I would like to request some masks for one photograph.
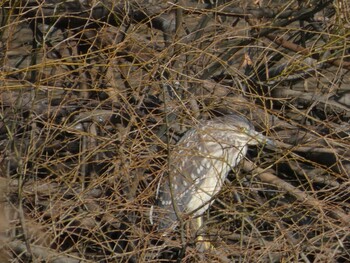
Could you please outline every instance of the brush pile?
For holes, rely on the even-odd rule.
[[[350,6],[346,0],[274,1],[82,1],[25,0],[21,1],[1,1],[0,174],[0,262],[13,262],[190,262],[350,262],[350,38]],[[256,129],[274,141],[274,145],[251,147],[244,162],[228,175],[228,179],[205,216],[205,227],[194,234],[189,225],[184,231],[176,230],[171,237],[163,237],[149,221],[149,210],[154,201],[157,183],[168,168],[168,151],[197,120],[230,113],[241,114],[250,120]],[[212,243],[212,249],[199,252],[196,237],[200,234]]]

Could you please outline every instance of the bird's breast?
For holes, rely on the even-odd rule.
[[[195,166],[196,171],[191,175],[194,183],[190,185],[184,181],[186,191],[189,191],[191,196],[190,200],[186,201],[186,213],[190,213],[194,212],[194,215],[199,215],[206,211],[213,200],[213,196],[217,194],[221,188],[230,170],[238,164],[246,153],[248,147],[243,147],[239,150],[232,148],[224,148],[216,149],[216,156],[210,155],[202,158]],[[186,190],[186,186],[192,188]],[[194,173],[197,176],[193,176]]]

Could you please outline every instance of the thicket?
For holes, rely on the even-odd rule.
[[[0,177],[1,181],[0,228],[1,262],[210,262],[350,262],[350,184],[350,87],[349,75],[350,63],[350,6],[347,0],[287,1],[102,1],[4,0],[0,4],[0,83]],[[176,232],[170,237],[162,237],[149,222],[148,213],[154,201],[157,183],[167,167],[168,149],[199,120],[230,113],[241,114],[250,120],[256,129],[275,142],[275,146],[251,147],[246,159],[228,175],[228,179],[205,216],[205,227],[199,230],[205,238],[211,241],[213,249],[199,252],[195,244],[197,232]]]

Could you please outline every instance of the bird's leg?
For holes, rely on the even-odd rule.
[[[206,239],[202,234],[202,228],[204,224],[203,223],[203,217],[201,216],[197,217],[196,220],[195,225],[196,223],[195,229],[198,230],[199,230],[199,234],[196,238],[196,246],[199,252],[200,250],[201,252],[210,250],[215,249],[211,242],[207,240]]]

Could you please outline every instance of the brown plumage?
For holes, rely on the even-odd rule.
[[[151,221],[153,221],[153,214],[157,214],[158,229],[162,230],[176,228],[179,218],[183,219],[189,216],[200,216],[205,212],[213,201],[213,197],[219,192],[229,171],[238,165],[247,152],[248,145],[254,145],[265,139],[262,135],[256,132],[248,120],[237,115],[228,115],[221,117],[217,117],[210,120],[200,122],[197,126],[189,130],[179,141],[170,153],[170,173],[164,173],[157,190],[157,209],[151,209]]]

